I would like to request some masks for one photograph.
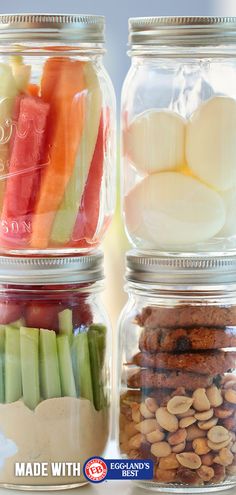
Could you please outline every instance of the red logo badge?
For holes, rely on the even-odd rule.
[[[105,462],[102,458],[97,458],[95,457],[90,459],[85,463],[84,468],[84,474],[86,478],[90,481],[95,483],[103,481],[106,477],[108,471],[107,466]]]

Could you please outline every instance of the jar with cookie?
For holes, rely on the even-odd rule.
[[[140,482],[143,486],[159,490],[167,489],[171,492],[181,489],[190,493],[194,491],[215,491],[236,486],[236,273],[236,257],[216,257],[211,259],[151,256],[132,251],[127,254],[126,287],[129,299],[120,318],[118,372],[119,407],[118,436],[121,455],[129,459],[152,459],[154,463],[153,480]]]

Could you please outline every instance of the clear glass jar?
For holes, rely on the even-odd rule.
[[[130,252],[127,258],[127,291],[130,298],[120,317],[118,370],[119,424],[118,438],[121,455],[130,459],[154,459],[153,479],[145,483],[146,487],[162,491],[175,492],[213,491],[236,486],[236,276],[236,258],[225,258],[219,257],[204,262],[204,258],[186,259],[163,258],[140,255]]]
[[[27,261],[23,258],[0,258],[0,460],[0,486],[11,488],[44,489],[62,489],[81,485],[87,482],[83,475],[83,463],[92,456],[102,455],[108,441],[110,421],[110,396],[111,344],[110,324],[100,299],[100,295],[103,285],[102,255],[98,253],[89,257],[58,259],[43,258]]]
[[[186,254],[235,252],[236,246],[236,64],[235,56],[236,28],[236,18],[193,17],[175,18],[134,18],[129,20],[131,66],[124,84],[122,96],[122,140],[124,213],[127,233],[132,245],[145,252],[149,251]]]
[[[0,15],[0,168],[1,174],[0,197],[0,253],[24,255],[37,254],[61,255],[87,252],[99,245],[111,219],[115,203],[115,99],[112,84],[103,65],[105,18],[97,16],[60,15]]]

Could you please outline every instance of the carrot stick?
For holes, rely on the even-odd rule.
[[[79,61],[74,61],[64,58],[50,59],[52,61],[46,65],[42,81],[41,94],[43,100],[50,103],[50,110],[48,119],[47,130],[48,134],[47,145],[49,152],[49,163],[45,170],[42,180],[33,220],[31,243],[32,248],[44,249],[48,247],[51,230],[54,218],[62,200],[67,185],[72,174],[78,148],[80,143],[84,122],[84,94],[85,84],[83,74],[83,63]]]
[[[27,87],[27,93],[31,95],[32,96],[38,96],[39,94],[39,86],[37,84],[29,83]]]

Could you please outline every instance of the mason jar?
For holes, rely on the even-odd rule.
[[[24,259],[26,258],[0,257],[0,486],[9,488],[42,489],[64,489],[82,485],[87,482],[83,475],[83,465],[89,457],[102,455],[109,438],[111,346],[110,324],[100,298],[103,285],[102,254],[97,252],[91,256],[83,257]]]
[[[236,68],[235,54],[236,34],[236,18],[198,17],[150,17],[144,18],[130,18],[129,23],[129,37],[131,66],[123,86],[121,124],[122,131],[123,191],[124,215],[128,237],[133,246],[144,252],[177,253],[181,255],[201,253],[208,255],[230,252],[234,253],[236,248]]]
[[[207,260],[202,256],[190,259],[144,255],[133,252],[127,254],[126,289],[129,299],[120,317],[117,395],[119,399],[118,439],[121,456],[130,459],[152,459],[154,464],[153,478],[149,481],[139,482],[143,486],[161,491],[176,492],[216,491],[236,486],[236,276],[236,257],[217,257]]]
[[[113,87],[103,64],[105,19],[100,16],[32,14],[0,15],[0,205],[0,253],[23,255],[60,255],[79,254],[91,251],[99,245],[112,217],[115,200],[115,101]]]

